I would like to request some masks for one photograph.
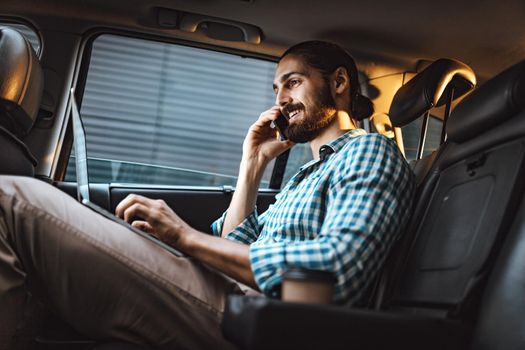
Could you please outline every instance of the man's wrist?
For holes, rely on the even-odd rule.
[[[246,158],[241,160],[239,176],[239,180],[245,181],[248,183],[258,186],[258,185],[262,178],[262,176],[266,167],[267,163],[259,160],[259,159],[250,158],[246,159]]]
[[[196,244],[199,238],[203,234],[196,230],[188,226],[180,236],[177,243],[177,248],[186,253],[190,255],[195,255],[191,253],[195,251]]]

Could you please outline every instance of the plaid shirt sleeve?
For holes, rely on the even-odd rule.
[[[334,172],[328,193],[326,215],[315,238],[298,242],[270,242],[263,244],[251,244],[250,249],[250,259],[256,282],[263,292],[272,297],[282,281],[282,275],[288,266],[296,266],[316,270],[331,271],[337,279],[334,295],[334,302],[351,304],[359,299],[384,260],[390,247],[408,220],[414,189],[413,174],[395,145],[389,140],[376,134],[372,134],[360,138],[340,151],[345,152],[343,163]]]
[[[257,212],[257,207],[255,207],[253,211],[234,229],[225,236],[224,238],[241,243],[246,244],[250,244],[256,241],[264,225],[264,221],[265,215],[264,213],[259,216]],[[223,215],[214,222],[213,222],[211,226],[213,235],[221,237],[222,228],[227,212],[226,210]]]

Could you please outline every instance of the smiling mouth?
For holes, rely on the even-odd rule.
[[[290,111],[288,114],[287,112],[288,118],[289,123],[294,117],[298,115],[301,111],[300,109],[295,109],[297,110]]]
[[[296,118],[299,114],[300,113],[304,111],[304,106],[300,103],[292,103],[288,104],[283,108],[282,113],[287,118],[289,122]]]

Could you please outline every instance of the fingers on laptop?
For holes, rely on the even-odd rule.
[[[135,220],[130,224],[133,226],[143,231],[153,235],[155,236],[155,232],[153,227],[146,221],[140,220]]]

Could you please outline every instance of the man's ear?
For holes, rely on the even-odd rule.
[[[349,78],[347,70],[343,67],[340,67],[336,69],[332,75],[332,87],[334,94],[341,94],[345,93],[346,90],[350,88],[349,84],[350,84]]]

